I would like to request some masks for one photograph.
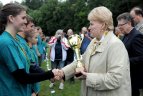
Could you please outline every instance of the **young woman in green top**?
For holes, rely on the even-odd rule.
[[[17,32],[23,31],[25,26],[26,21],[27,23],[26,16],[26,10],[22,5],[15,3],[9,3],[2,7],[0,11],[0,30],[1,34],[0,39],[0,79],[0,96],[31,96],[32,91],[31,90],[31,84],[37,82],[48,79],[56,77],[58,74],[57,69],[46,72],[42,73],[31,73],[29,72],[30,66],[30,62],[26,53],[18,39],[16,37]]]

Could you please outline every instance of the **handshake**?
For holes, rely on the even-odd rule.
[[[54,75],[54,78],[52,78],[56,80],[60,80],[64,77],[64,73],[63,70],[57,69],[53,69],[52,71]]]
[[[53,69],[52,71],[54,75],[54,78],[52,79],[59,80],[63,79],[63,78],[65,75],[63,70],[61,69]],[[75,69],[75,74],[74,72],[75,76],[77,74],[81,74],[82,76],[82,77],[86,78],[87,74],[87,73],[84,67],[79,67]]]

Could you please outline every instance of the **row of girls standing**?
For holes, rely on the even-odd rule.
[[[31,50],[35,48],[34,47],[33,44],[37,42],[37,36],[35,32],[32,30],[36,30],[33,26],[33,22],[28,20],[26,11],[25,7],[19,4],[15,3],[8,3],[1,8],[0,13],[0,33],[1,31],[0,40],[0,87],[1,85],[0,92],[0,96],[31,96],[33,92],[34,93],[38,92],[37,86],[37,82],[53,78],[57,76],[58,74],[57,70],[55,69],[45,72],[36,64],[37,60],[37,55],[33,55],[35,51]]]

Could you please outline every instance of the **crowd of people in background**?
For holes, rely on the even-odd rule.
[[[2,7],[0,11],[0,33],[1,31],[0,40],[0,85],[1,87],[0,92],[0,96],[37,96],[40,90],[40,86],[39,82],[45,80],[49,80],[50,82],[49,88],[53,88],[55,84],[55,80],[60,79],[59,89],[64,90],[64,81],[67,77],[73,83],[75,78],[73,70],[75,68],[74,63],[76,61],[76,57],[74,51],[69,44],[68,39],[71,35],[78,34],[81,39],[81,43],[80,52],[84,59],[81,61],[85,64],[83,69],[80,69],[81,73],[85,76],[87,81],[82,82],[83,87],[82,90],[83,92],[81,96],[106,96],[126,96],[143,96],[143,80],[142,76],[143,72],[143,10],[138,7],[134,7],[130,12],[126,12],[119,15],[117,18],[118,25],[114,28],[113,26],[112,15],[110,11],[105,7],[98,7],[94,9],[89,13],[88,18],[90,22],[90,26],[88,27],[83,26],[81,29],[81,32],[76,32],[70,28],[66,30],[61,29],[57,29],[54,36],[45,36],[43,32],[41,27],[34,24],[34,20],[31,16],[27,15],[25,7],[19,4],[15,3],[9,3]],[[51,70],[46,71],[41,68],[43,63],[47,58],[50,62],[51,66]],[[98,46],[102,47],[98,51]],[[94,82],[93,78],[98,81]],[[93,48],[93,46],[97,46],[97,48]],[[98,57],[96,54],[100,53]],[[103,14],[108,16],[104,17]],[[99,65],[93,63],[99,63]],[[63,75],[59,76],[59,73]],[[64,71],[59,71],[59,69],[62,70]],[[97,32],[96,34],[92,32]],[[115,38],[114,34],[117,36]],[[102,59],[100,56],[103,56]],[[113,35],[111,31],[114,33]],[[101,17],[97,16],[100,15]]]

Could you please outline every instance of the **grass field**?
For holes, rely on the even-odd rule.
[[[46,80],[47,81],[42,81],[41,84],[41,89],[39,95],[40,96],[80,96],[80,80],[75,80],[75,82],[74,83],[69,81],[65,81],[64,85],[64,89],[62,90],[57,89],[59,88],[59,81],[56,82],[54,87],[55,88],[51,89],[49,87],[50,81]],[[46,63],[43,63],[42,66],[43,69],[47,70],[46,67]],[[54,89],[55,91],[55,93],[53,95],[49,93]]]

